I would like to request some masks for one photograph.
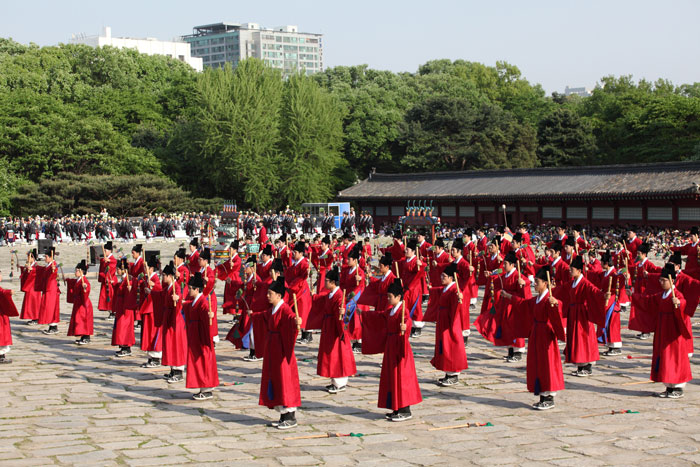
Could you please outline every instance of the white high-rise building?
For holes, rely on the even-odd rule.
[[[230,62],[235,69],[239,61],[252,57],[262,59],[267,65],[281,70],[285,76],[303,69],[307,75],[323,71],[323,46],[321,34],[299,32],[297,26],[290,25],[267,29],[255,23],[223,23],[195,26],[191,35],[183,36],[182,39],[192,45],[192,56],[204,58],[204,66],[219,68]]]
[[[76,44],[84,44],[93,47],[99,47],[110,46],[118,48],[128,48],[135,49],[140,53],[151,55],[164,55],[185,62],[197,71],[203,71],[203,62],[202,58],[192,56],[190,44],[186,42],[178,41],[163,41],[153,38],[145,38],[141,39],[120,37],[112,37],[111,31],[111,27],[104,27],[100,35],[88,36],[81,34],[74,34],[71,39],[71,43]]]

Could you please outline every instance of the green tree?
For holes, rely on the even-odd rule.
[[[556,108],[552,113],[540,121],[538,132],[538,138],[537,157],[541,166],[548,167],[587,165],[592,163],[597,152],[597,147],[591,126],[573,111],[566,108]]]

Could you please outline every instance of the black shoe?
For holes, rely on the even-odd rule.
[[[357,342],[353,342],[355,343],[352,343],[352,349],[353,353],[357,354],[361,354],[362,352],[361,347],[361,343]]]
[[[174,383],[179,382],[183,380],[183,374],[182,370],[173,370],[173,374],[165,380],[169,383]]]
[[[312,343],[313,339],[312,335],[313,336],[311,331],[305,331],[304,343],[307,344],[308,344]]]
[[[201,401],[204,400],[212,399],[214,394],[210,391],[206,391],[208,392],[201,392],[193,395],[193,399]]]
[[[398,413],[398,411],[392,411],[394,412],[387,413],[386,412],[385,417],[387,420],[391,420],[392,417]]]
[[[513,357],[514,353],[514,348],[510,347],[509,347],[507,355],[503,357],[503,360],[509,361],[508,360]]]
[[[522,352],[514,352],[512,356],[507,359],[508,364],[509,363],[518,362],[522,361]]]
[[[438,380],[438,384],[441,386],[446,387],[456,385],[458,382],[458,375],[445,375],[445,377],[441,379]]]
[[[390,420],[393,422],[400,422],[404,421],[409,420],[412,418],[412,413],[411,415],[410,407],[405,407],[400,409],[392,416]]]
[[[86,345],[90,343],[91,342],[89,337],[87,336],[82,336],[80,339],[75,342],[78,345]]]
[[[58,326],[49,326],[49,328],[45,330],[42,331],[43,333],[47,335],[58,334]]]
[[[31,326],[37,325],[38,323],[38,321],[36,320],[30,320],[26,322],[26,325]]]
[[[156,368],[160,366],[161,366],[161,359],[159,358],[149,358],[147,362],[141,365],[142,368]]]
[[[122,357],[131,356],[132,354],[130,347],[121,347],[121,349],[115,353],[115,356],[118,357]]]
[[[334,385],[330,385],[330,387],[327,387],[327,389],[328,393],[333,394],[340,393],[338,392],[343,392],[346,390],[346,386],[338,387]]]
[[[636,337],[641,340],[645,340],[649,339],[650,335],[650,333],[641,333],[636,336]]]
[[[410,336],[412,338],[417,338],[421,336],[421,328],[413,327],[412,328]]]
[[[290,412],[282,415],[280,422],[277,426],[277,429],[284,430],[296,427],[298,425],[295,416],[295,412]]]
[[[620,348],[609,348],[608,350],[602,353],[602,355],[607,356],[612,356],[619,355],[622,353]]]
[[[108,316],[106,318],[107,321],[114,321],[115,319],[115,313],[111,312],[110,312]]]
[[[549,395],[551,396],[540,396],[540,402],[533,404],[533,408],[537,410],[546,410],[554,408],[555,406],[553,398],[554,396]]]
[[[139,319],[139,321],[135,321],[134,324],[135,328],[140,328],[142,323]]]
[[[463,336],[464,343],[465,349],[468,345],[468,342],[469,336]]]
[[[163,375],[164,379],[166,379],[166,380],[171,377],[172,377],[175,371],[175,370],[171,368],[171,371],[168,373]]]
[[[0,354],[0,364],[8,364],[12,363],[12,360],[7,358],[6,357],[3,353],[1,356]]]
[[[255,352],[255,350],[254,349],[250,349],[249,355],[243,358],[244,361],[250,362],[254,362],[260,360],[256,357]]]

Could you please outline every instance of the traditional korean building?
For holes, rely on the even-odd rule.
[[[700,162],[674,162],[668,163],[581,167],[492,170],[476,171],[385,174],[373,173],[366,179],[340,192],[337,201],[349,201],[358,209],[372,213],[376,224],[396,220],[405,213],[408,205],[418,200],[434,207],[433,214],[441,218],[441,222],[454,225],[503,224],[502,205],[506,204],[506,214],[510,227],[523,222],[536,224],[557,223],[564,221],[568,223],[598,226],[619,225],[651,225],[675,227],[687,227],[700,224]]]

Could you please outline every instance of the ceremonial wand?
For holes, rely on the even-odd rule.
[[[606,415],[627,414],[635,414],[639,413],[638,411],[626,410],[611,410],[613,411],[591,414],[582,416],[579,418],[587,418]]]
[[[297,299],[296,294],[293,294],[294,308],[295,314],[298,321],[299,318],[299,314],[298,310]],[[298,332],[301,330],[300,323],[299,325],[297,321],[297,330]]]
[[[348,434],[341,433],[336,433],[329,432],[313,435],[309,435],[293,437],[287,437],[283,440],[295,440],[314,439],[324,438],[347,437],[362,437],[366,435],[359,433],[346,433]]]
[[[493,426],[491,422],[488,422],[484,423],[469,423],[457,425],[441,427],[437,427],[431,428],[427,431],[438,431],[450,429],[463,428],[477,427],[488,426]]]
[[[627,355],[627,359],[649,359],[654,358],[651,356],[637,356]]]
[[[676,298],[674,285],[673,282],[671,275],[669,273],[668,278],[668,279],[671,284],[672,297],[674,300],[674,302]],[[678,305],[674,305],[677,310],[679,308]]]
[[[405,324],[405,310],[406,306],[405,304],[405,300],[402,300],[401,320],[401,325]],[[404,332],[405,331],[401,330],[401,336],[404,336]]]

